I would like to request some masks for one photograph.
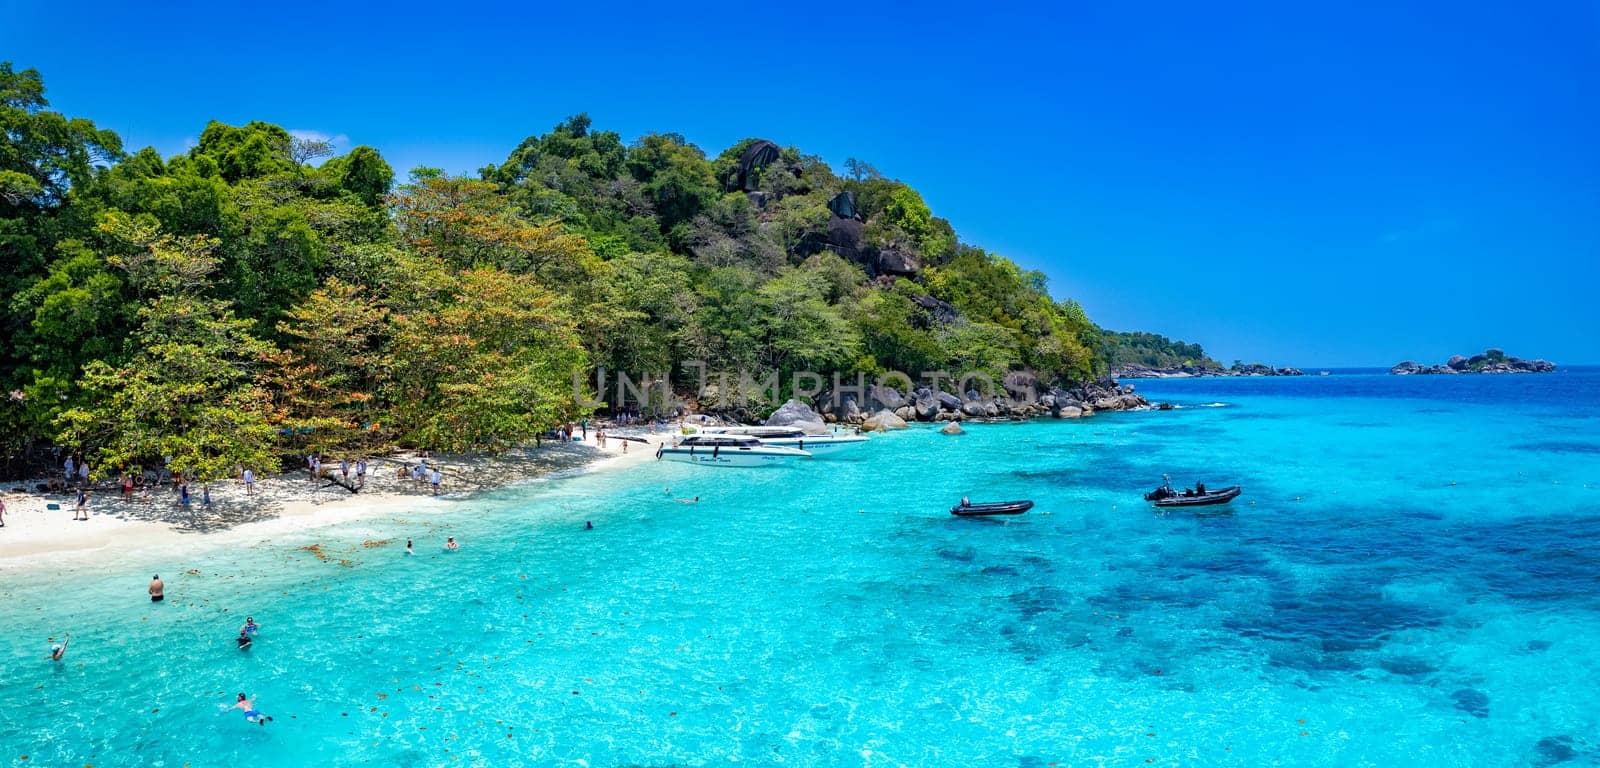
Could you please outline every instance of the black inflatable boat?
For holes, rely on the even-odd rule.
[[[968,517],[1022,514],[1033,507],[1033,502],[1029,500],[981,503],[965,503],[952,507],[950,511],[952,515]]]
[[[1185,507],[1224,504],[1239,496],[1243,489],[1236,485],[1220,489],[1198,493],[1188,490],[1179,493],[1166,486],[1144,496],[1149,501],[1157,507]]]

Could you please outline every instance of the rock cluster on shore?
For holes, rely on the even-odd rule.
[[[1298,368],[1290,367],[1276,368],[1261,363],[1243,364],[1236,364],[1230,368],[1208,367],[1189,365],[1173,366],[1158,368],[1135,364],[1120,365],[1112,371],[1115,378],[1174,378],[1207,377],[1270,376],[1301,376],[1305,373]]]
[[[893,388],[876,386],[868,389],[864,403],[853,393],[841,394],[836,407],[831,396],[819,397],[820,411],[798,400],[790,399],[766,420],[766,425],[791,426],[826,432],[826,423],[860,424],[867,429],[902,429],[906,422],[956,422],[975,419],[1019,419],[1048,416],[1058,418],[1081,418],[1102,411],[1126,410],[1149,407],[1150,403],[1135,392],[1132,385],[1120,385],[1112,379],[1076,385],[1071,388],[1049,387],[1034,397],[997,393],[986,396],[975,390],[967,390],[964,397],[922,386],[907,394]],[[1035,392],[1036,384],[1028,375],[1018,373],[1006,377],[1005,388],[1008,393]]]
[[[1454,355],[1444,365],[1426,365],[1407,360],[1394,365],[1389,372],[1393,375],[1467,374],[1474,373],[1494,374],[1517,373],[1545,373],[1557,370],[1554,363],[1541,359],[1529,360],[1507,355],[1500,349],[1489,349],[1483,353],[1469,357]]]

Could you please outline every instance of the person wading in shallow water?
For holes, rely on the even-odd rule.
[[[154,575],[148,587],[151,602],[160,602],[164,601],[164,584],[158,575]]]

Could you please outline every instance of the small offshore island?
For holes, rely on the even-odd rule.
[[[1423,365],[1410,360],[1403,361],[1391,367],[1389,371],[1390,375],[1461,374],[1547,373],[1556,371],[1556,364],[1543,359],[1526,360],[1518,357],[1506,355],[1503,350],[1491,348],[1482,353],[1469,357],[1454,355],[1443,365]]]

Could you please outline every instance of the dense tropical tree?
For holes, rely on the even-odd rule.
[[[103,228],[131,246],[129,254],[110,257],[109,263],[125,272],[141,299],[131,355],[121,367],[96,359],[83,367],[83,382],[88,401],[57,416],[60,443],[92,454],[96,467],[123,468],[159,461],[191,476],[215,478],[230,476],[235,466],[270,466],[274,432],[268,423],[267,393],[256,382],[261,362],[274,351],[270,344],[250,335],[251,322],[236,317],[223,301],[205,296],[216,268],[215,242],[204,238],[163,236],[155,226],[119,215],[108,217]]]

